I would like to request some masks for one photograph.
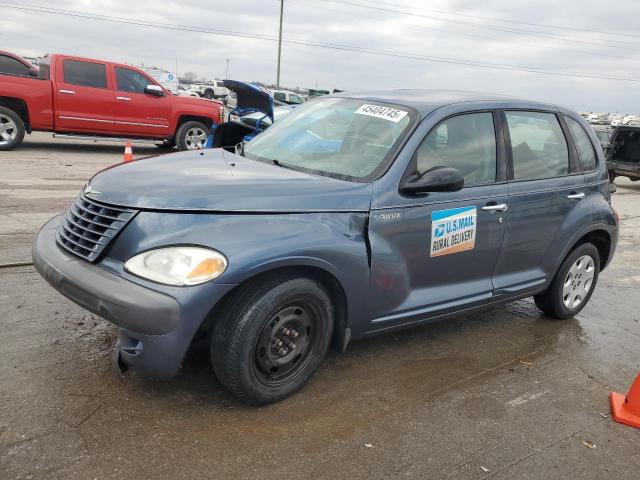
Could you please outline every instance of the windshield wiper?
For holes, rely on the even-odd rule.
[[[304,169],[285,163],[282,162],[276,159],[272,159],[274,160],[271,160],[272,164],[280,167],[290,169],[296,171],[304,171]]]

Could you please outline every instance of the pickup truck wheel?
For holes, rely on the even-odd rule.
[[[25,133],[25,127],[23,122],[19,115],[14,112],[14,111],[4,107],[0,107],[0,151],[5,151],[14,149],[22,143]]]
[[[583,309],[591,297],[598,279],[600,268],[600,259],[598,251],[592,243],[586,243],[577,247],[569,254],[560,267],[550,286],[543,292],[534,296],[534,301],[537,307],[548,315],[557,319],[565,319],[573,317]]]
[[[189,121],[180,126],[177,131],[175,137],[175,141],[178,149],[182,151],[187,150],[196,150],[203,149],[206,143],[209,130],[204,123],[196,121]]]
[[[262,282],[250,284],[238,292],[231,298],[214,331],[211,343],[211,355],[213,367],[218,379],[230,392],[243,401],[257,405],[263,405],[284,399],[303,387],[319,366],[327,351],[333,331],[334,311],[330,298],[324,288],[313,279],[302,276],[280,276]]]
[[[204,93],[204,98],[209,99],[214,99],[215,97],[214,92],[211,90],[206,90]]]

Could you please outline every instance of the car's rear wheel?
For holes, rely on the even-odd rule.
[[[308,277],[296,275],[279,275],[266,281],[254,282],[243,288],[230,299],[214,331],[211,343],[211,356],[214,370],[219,380],[239,399],[257,405],[267,404],[284,399],[304,386],[320,364],[328,349],[333,330],[334,310],[329,296],[321,284]]]
[[[534,296],[535,305],[548,315],[558,319],[565,319],[573,317],[583,309],[591,297],[598,279],[600,268],[600,260],[598,251],[592,243],[586,243],[577,247],[569,254],[560,267],[550,286],[543,292]]]
[[[12,110],[5,107],[0,107],[0,151],[6,151],[11,150],[19,146],[23,141],[25,133],[25,126],[23,121],[19,115]]]
[[[179,150],[197,150],[202,149],[205,147],[209,130],[204,123],[197,121],[188,121],[179,127],[175,136],[175,141]]]
[[[215,97],[214,92],[211,90],[206,90],[204,93],[204,98],[209,99],[214,99]]]

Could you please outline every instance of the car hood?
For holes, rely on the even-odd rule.
[[[84,191],[88,198],[119,206],[153,210],[172,210],[226,212],[280,212],[369,211],[372,190],[371,184],[350,182],[296,171],[287,168],[249,159],[220,149],[215,149],[163,155],[115,165],[100,172],[91,179]]]

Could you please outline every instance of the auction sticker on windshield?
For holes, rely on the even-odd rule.
[[[432,257],[455,253],[473,249],[475,246],[476,224],[476,206],[470,206],[432,212],[431,217],[432,225],[430,255]]]
[[[404,118],[408,113],[407,111],[376,105],[364,104],[355,111],[355,113],[385,119],[394,122],[398,122]]]

